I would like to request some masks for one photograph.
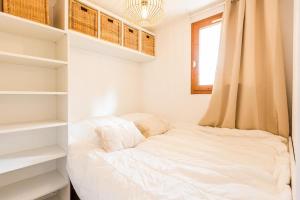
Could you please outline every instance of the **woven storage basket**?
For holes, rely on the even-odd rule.
[[[139,45],[138,39],[139,34],[138,30],[129,26],[124,24],[124,33],[123,31],[124,35],[123,36],[124,46],[135,50],[138,50],[138,43]]]
[[[147,54],[152,55],[154,56],[155,54],[155,40],[154,36],[145,32],[142,32],[142,52]]]
[[[96,37],[98,37],[98,11],[87,6],[83,4],[76,0],[70,0],[69,3],[69,28],[76,31]]]
[[[10,14],[24,18],[37,22],[45,24],[49,24],[49,7],[48,0],[3,0],[3,11]]]
[[[117,44],[121,44],[121,22],[118,20],[105,14],[101,13],[101,39],[112,42]]]

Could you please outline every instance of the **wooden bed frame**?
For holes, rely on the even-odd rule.
[[[70,189],[71,187],[70,192],[70,199],[73,200],[80,200],[80,199],[77,194],[73,186],[71,180],[70,183],[70,187],[71,185]]]

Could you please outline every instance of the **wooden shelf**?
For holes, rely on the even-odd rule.
[[[54,121],[44,121],[36,122],[24,123],[8,124],[4,125],[0,125],[0,134],[4,134],[14,132],[26,131],[39,129],[56,127],[63,126],[67,125],[67,122],[62,121],[58,121],[52,120]]]
[[[65,31],[60,29],[49,26],[18,17],[11,15],[6,13],[0,12],[0,31],[2,32],[6,32],[14,34],[36,38],[55,42],[62,38],[66,33]]]
[[[68,182],[60,173],[56,171],[54,171],[41,175],[28,179],[12,184],[8,185],[4,187],[0,188],[0,195],[1,199],[10,200],[27,200],[36,199],[48,194],[52,192],[54,192],[64,187],[68,184]]]
[[[40,92],[36,91],[0,91],[0,95],[67,95],[67,92],[50,92],[38,91]]]
[[[65,151],[61,148],[57,146],[47,146],[49,147],[44,147],[36,149],[28,150],[20,152],[0,156],[0,174],[2,174],[6,173],[20,169],[34,165],[42,163],[60,158],[67,156],[66,155]]]
[[[68,35],[69,33],[70,45],[74,47],[97,52],[115,57],[116,57],[141,63],[146,62],[152,61],[156,58],[155,57],[128,48],[115,44],[90,36],[77,32],[70,30],[69,29]]]
[[[0,61],[1,63],[5,63],[21,65],[35,66],[42,67],[47,67],[56,68],[61,67],[67,65],[67,62],[65,61],[58,60],[31,56],[19,54],[4,52],[0,51]]]

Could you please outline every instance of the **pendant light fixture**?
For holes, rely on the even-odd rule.
[[[156,24],[161,18],[163,14],[163,8],[164,0],[126,0],[126,15],[129,19],[130,20],[137,24],[141,26],[151,26]]]

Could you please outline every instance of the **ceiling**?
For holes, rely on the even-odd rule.
[[[160,23],[156,27],[152,27],[150,28],[154,29],[158,26],[160,26],[173,20],[177,17],[186,14],[192,13],[198,10],[216,2],[218,2],[221,0],[164,0],[165,2],[165,12],[164,17]],[[101,7],[114,13],[119,16],[124,17],[123,14],[124,14],[125,4],[126,0],[89,0],[89,1],[97,4]]]

